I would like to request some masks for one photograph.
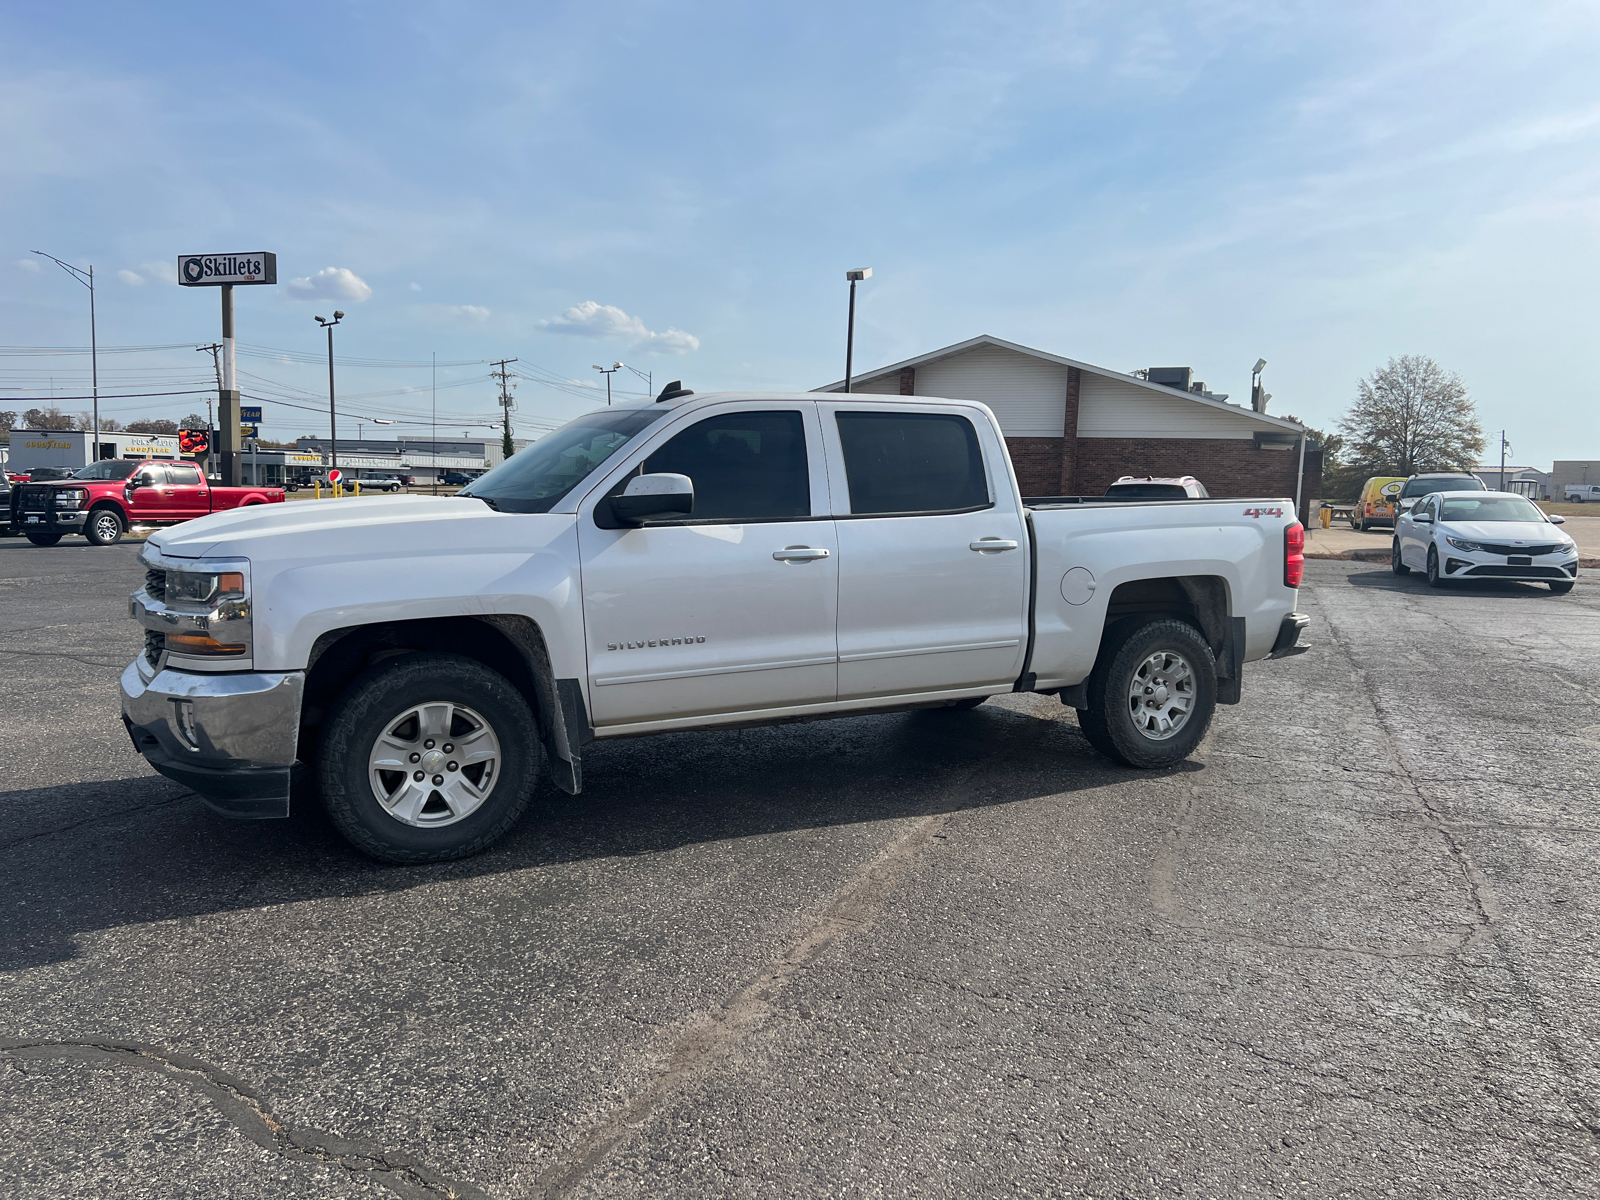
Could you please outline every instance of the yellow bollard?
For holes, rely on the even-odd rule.
[[[322,496],[321,492],[320,481],[314,481],[314,498],[320,500]]]
[[[353,493],[356,498],[359,498],[360,494],[360,484],[358,479],[352,483]]]
[[[1327,529],[1331,527],[1332,508],[1324,506],[1320,510],[1320,524],[1322,528]]]

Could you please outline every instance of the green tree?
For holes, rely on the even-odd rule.
[[[180,429],[176,422],[166,419],[142,419],[128,423],[127,432],[140,433],[150,435],[176,435]]]
[[[22,415],[23,427],[38,430],[68,430],[73,428],[73,418],[53,405],[42,408],[28,408]]]
[[[1362,479],[1376,475],[1404,476],[1440,470],[1468,470],[1477,465],[1487,443],[1474,405],[1461,378],[1426,356],[1408,355],[1395,358],[1358,384],[1358,398],[1339,425],[1346,438],[1340,464]]]
[[[509,427],[509,419],[503,427],[502,446],[503,458],[508,459],[513,456],[515,449],[511,433]]]

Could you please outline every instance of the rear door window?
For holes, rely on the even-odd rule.
[[[188,464],[182,464],[166,463],[164,467],[169,485],[176,486],[190,486],[197,487],[201,485],[201,478],[197,468]]]
[[[687,476],[694,484],[694,508],[688,521],[726,523],[808,518],[811,514],[810,479],[803,419],[799,411],[758,411],[715,415],[698,422],[673,437],[644,461],[643,473],[675,473]]]
[[[836,417],[846,469],[852,515],[909,515],[972,511],[992,506],[978,437],[970,420],[957,414],[838,412]]]

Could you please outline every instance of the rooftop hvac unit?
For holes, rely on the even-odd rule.
[[[1147,370],[1147,378],[1150,383],[1158,384],[1186,393],[1190,391],[1193,380],[1193,369],[1189,367],[1166,367],[1160,368],[1152,367]]]

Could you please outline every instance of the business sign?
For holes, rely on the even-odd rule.
[[[262,419],[262,408],[258,406],[240,406],[239,413],[240,421],[244,423],[260,423]]]
[[[331,469],[328,473],[328,478],[330,483],[338,483],[343,477],[343,472],[338,469]]]
[[[276,284],[276,255],[270,252],[243,252],[195,255],[183,255],[178,258],[178,277],[181,286],[204,286],[266,284]]]
[[[240,426],[240,433],[242,438],[255,438],[259,436],[259,427],[255,424],[246,424],[242,423]]]
[[[181,429],[178,436],[180,451],[184,453],[200,454],[207,453],[209,449],[210,435],[208,430],[190,429]]]

